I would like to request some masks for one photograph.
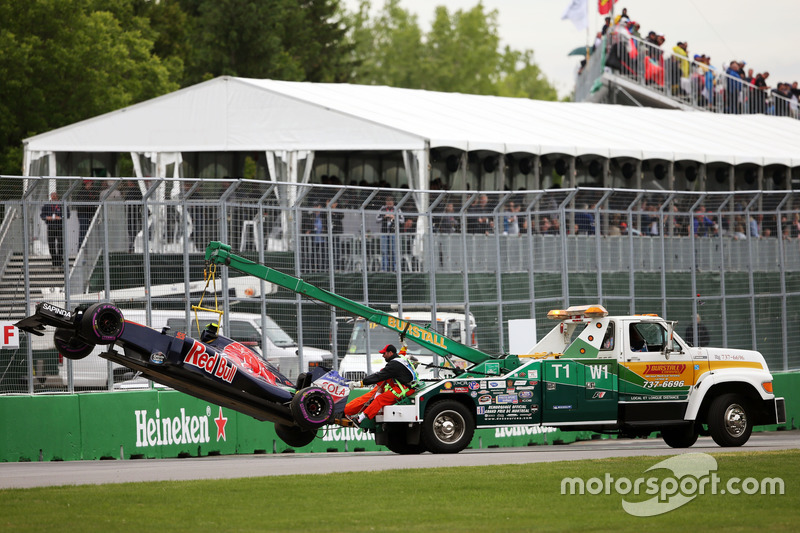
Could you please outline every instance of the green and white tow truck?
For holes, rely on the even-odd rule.
[[[556,322],[552,330],[525,354],[494,356],[457,342],[436,331],[348,299],[232,253],[230,246],[214,241],[207,246],[205,258],[208,263],[224,265],[353,314],[396,332],[401,342],[407,337],[447,360],[455,357],[470,364],[465,370],[449,367],[450,376],[426,382],[415,394],[385,409],[376,418],[375,441],[398,453],[457,453],[469,445],[476,428],[541,425],[568,430],[586,430],[630,436],[644,436],[658,430],[669,447],[690,447],[700,434],[710,434],[719,446],[742,446],[749,438],[754,425],[785,423],[784,400],[773,395],[771,374],[762,355],[756,351],[721,348],[692,347],[674,332],[674,324],[654,315],[610,316],[600,304],[550,311],[548,317]]]

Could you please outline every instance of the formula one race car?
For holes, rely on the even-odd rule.
[[[140,372],[142,376],[190,395],[249,415],[259,420],[273,422],[278,436],[292,447],[306,446],[315,438],[318,428],[332,422],[344,408],[349,390],[339,373],[319,368],[300,374],[294,384],[269,363],[244,345],[218,334],[215,324],[208,325],[197,340],[179,332],[173,336],[168,334],[169,327],[159,331],[137,323],[124,320],[122,311],[111,303],[99,303],[69,311],[47,303],[39,303],[34,314],[17,322],[17,328],[40,336],[47,325],[55,327],[54,342],[59,354],[70,359],[80,359],[87,356],[96,345],[109,345],[102,357]],[[121,355],[114,347],[123,349]]]

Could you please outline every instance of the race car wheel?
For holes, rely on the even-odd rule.
[[[413,455],[420,454],[426,451],[425,444],[421,441],[417,444],[411,444],[407,442],[407,428],[406,424],[393,423],[388,425],[387,430],[387,438],[386,447],[392,452],[403,455]]]
[[[275,431],[278,437],[288,445],[295,448],[303,447],[311,443],[317,435],[317,431],[311,430],[304,430],[294,426],[289,426],[276,423],[275,426]]]
[[[332,398],[328,392],[319,387],[312,386],[298,391],[292,399],[290,407],[293,416],[297,425],[304,429],[315,429],[327,423],[331,418],[333,414],[334,403]]]
[[[729,393],[715,398],[710,405],[707,422],[709,427],[709,431],[713,439],[720,447],[734,447],[741,446],[748,441],[752,431],[752,419],[747,400],[740,395]]]
[[[428,450],[433,453],[457,453],[464,449],[471,441],[475,428],[475,422],[469,410],[459,402],[454,400],[444,400],[433,403],[426,411],[422,429],[422,440]]]
[[[110,303],[98,303],[92,305],[84,311],[80,326],[80,334],[84,339],[93,344],[110,344],[117,340],[124,330],[124,319],[122,313],[117,307]]]
[[[661,431],[662,438],[667,445],[673,448],[687,448],[692,446],[697,441],[698,433],[695,424],[689,424],[670,428],[666,428]]]
[[[58,353],[67,359],[78,360],[85,358],[94,349],[94,345],[85,343],[74,336],[74,332],[64,328],[56,328],[54,335],[54,343]]]

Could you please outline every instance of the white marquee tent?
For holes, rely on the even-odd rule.
[[[466,151],[488,150],[500,153],[525,152],[535,154],[595,155],[608,158],[622,157],[741,164],[800,166],[800,120],[759,115],[728,115],[595,104],[553,102],[370,86],[307,83],[222,77],[24,140],[27,174],[33,160],[57,152],[125,152],[172,154],[181,152],[248,151],[294,152],[350,150],[394,150],[423,151],[430,148],[451,147]]]

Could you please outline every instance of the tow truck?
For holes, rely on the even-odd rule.
[[[465,370],[454,364],[446,365],[448,373],[427,381],[411,395],[397,404],[385,407],[369,430],[375,433],[375,441],[397,453],[457,453],[468,446],[476,429],[523,425],[551,426],[565,430],[586,430],[630,436],[646,436],[658,430],[667,445],[677,448],[691,447],[700,435],[709,435],[722,447],[741,446],[747,442],[754,426],[785,423],[785,399],[775,397],[772,386],[773,379],[763,356],[757,351],[722,348],[692,347],[674,332],[675,324],[656,315],[611,316],[602,305],[583,305],[549,311],[548,318],[556,322],[552,330],[525,354],[491,355],[448,338],[434,328],[425,327],[343,297],[233,253],[230,246],[214,240],[206,247],[205,258],[208,264],[223,265],[332,306],[394,331],[402,343],[407,337],[448,361],[455,357],[468,363]]]

